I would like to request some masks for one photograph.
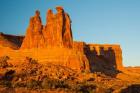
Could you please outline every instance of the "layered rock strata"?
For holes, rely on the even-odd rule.
[[[74,42],[74,45],[73,46],[76,51],[84,52],[84,53],[86,56],[89,62],[90,71],[92,72],[97,71],[106,71],[106,70],[110,71],[114,71],[121,70],[123,69],[122,56],[122,51],[120,45],[110,44],[87,44],[84,42]]]
[[[107,73],[112,73],[112,71],[116,73],[118,70],[122,70],[123,69],[122,60],[122,51],[120,47],[120,45],[116,45],[112,44],[113,45],[105,44],[87,44],[84,42],[73,41],[71,26],[71,21],[69,16],[61,6],[56,7],[57,12],[55,15],[50,8],[47,12],[46,20],[46,24],[44,25],[43,25],[41,20],[40,13],[37,9],[34,16],[30,18],[30,22],[26,32],[25,38],[23,37],[19,37],[15,36],[13,40],[13,36],[6,36],[13,46],[18,47],[20,47],[21,51],[20,52],[25,49],[29,50],[28,51],[27,54],[25,53],[26,56],[30,56],[34,58],[39,60],[41,63],[42,59],[44,63],[53,63],[59,65],[65,66],[73,69],[77,69],[79,71],[84,71],[84,70],[93,72],[96,71]],[[0,37],[4,36],[0,33]],[[0,44],[3,42],[1,39]]]

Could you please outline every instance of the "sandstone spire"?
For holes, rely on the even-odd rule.
[[[59,6],[57,8],[56,6],[57,13],[55,14],[54,15],[51,9],[48,10],[46,20],[47,21],[45,26],[43,27],[40,16],[40,12],[38,10],[36,11],[34,16],[30,18],[30,23],[27,29],[27,30],[24,41],[23,42],[21,47],[22,49],[29,48],[27,49],[33,48],[37,48],[50,46],[55,47],[61,47],[72,48],[73,42],[71,27],[71,22],[70,18],[66,12],[65,14],[63,7]]]
[[[30,18],[30,23],[27,29],[27,31],[24,39],[21,47],[22,49],[25,48],[33,48],[44,47],[44,39],[42,33],[43,26],[41,20],[40,16],[40,12],[38,10],[36,11],[34,16]]]
[[[73,43],[72,34],[71,27],[71,23],[70,18],[67,13],[66,14],[61,6],[57,6],[59,7],[56,7],[57,13],[55,14],[53,14],[52,10],[49,9],[47,13],[47,18],[46,16],[47,21],[44,29],[43,30],[44,37],[47,42],[48,45],[53,46],[66,47],[71,48]]]

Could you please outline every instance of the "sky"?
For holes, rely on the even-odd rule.
[[[110,44],[120,44],[122,49],[123,55],[123,62],[124,66],[140,66],[140,0],[0,0],[0,32],[3,32],[9,34],[24,35],[29,23],[29,18],[34,15],[35,10],[40,10],[43,24],[45,24],[46,18],[46,13],[49,8],[53,10],[54,13],[56,13],[55,7],[58,6],[63,6],[66,12],[69,14],[72,21],[72,29],[74,40],[87,42],[88,43]]]

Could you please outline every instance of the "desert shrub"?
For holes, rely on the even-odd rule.
[[[54,79],[44,78],[42,82],[42,88],[46,88],[44,89],[48,88],[46,89],[59,88],[69,88],[69,86],[65,81],[59,80]]]
[[[55,80],[57,81],[53,84],[55,84],[55,88],[69,88],[69,86],[65,81],[59,80]]]
[[[126,88],[122,89],[120,93],[140,93],[140,84],[134,84],[132,85],[131,85]]]
[[[26,57],[25,60],[27,63],[32,64],[38,64],[38,61],[29,57]]]
[[[32,64],[38,64],[38,61],[34,59],[31,59],[29,63]]]
[[[4,57],[0,57],[0,67],[4,68],[7,67],[8,67],[8,62],[7,62],[10,58],[7,56],[2,56]]]
[[[12,85],[10,81],[4,80],[0,80],[0,85],[4,87],[9,87],[9,89]]]
[[[106,88],[106,93],[111,93],[115,90],[112,88],[108,88],[107,90]]]
[[[24,87],[26,87],[26,83],[20,82],[13,82],[12,85],[13,88]]]
[[[6,71],[6,73],[4,75],[3,79],[7,81],[11,81],[13,79],[15,71],[13,70],[8,70],[10,71]]]
[[[31,75],[35,75],[33,76],[37,75],[37,70],[38,69],[34,68],[32,69],[31,69],[29,74]]]
[[[46,89],[51,88],[51,84],[49,84],[49,82],[48,78],[44,78],[41,84],[42,88]]]
[[[80,86],[79,90],[77,90],[83,93],[91,93],[93,91],[92,86],[87,86],[83,85],[85,86]]]
[[[0,85],[4,86],[5,87],[12,87],[12,83],[11,82],[14,76],[13,75],[15,71],[13,70],[8,70],[8,72],[7,70],[3,76],[2,74],[2,78],[0,80]]]
[[[27,82],[27,88],[35,89],[40,88],[40,82],[35,80],[31,80]]]
[[[92,84],[84,83],[80,83],[82,84],[78,84],[74,90],[79,93],[93,93],[96,89],[96,85]]]

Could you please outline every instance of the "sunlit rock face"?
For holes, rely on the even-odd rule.
[[[25,38],[22,44],[21,49],[40,48],[43,48],[48,46],[55,47],[61,47],[72,48],[73,42],[71,27],[71,21],[69,15],[66,13],[64,11],[62,7],[58,6],[57,8],[56,6],[57,13],[55,14],[53,14],[52,10],[49,9],[47,13],[46,21],[46,25],[44,27],[42,24],[40,16],[40,12],[38,11],[36,11],[34,16],[30,18],[30,22],[26,33]]]
[[[45,60],[46,63],[52,61],[51,63],[52,63],[64,66],[81,71],[81,70],[85,70],[89,71],[89,66],[88,61],[85,55],[84,56],[84,52],[81,52],[73,51],[73,40],[71,28],[71,21],[69,15],[64,11],[63,7],[59,6],[56,7],[57,13],[55,14],[53,14],[53,12],[50,8],[47,12],[46,21],[46,25],[43,26],[42,23],[40,16],[40,12],[38,11],[36,11],[34,16],[30,18],[30,22],[26,32],[26,34],[21,47],[20,50],[29,49],[38,48],[38,50],[43,51],[38,53],[38,60],[40,56],[41,57],[42,57],[41,55],[45,52],[46,56],[45,54],[44,59],[41,58],[40,60]],[[48,50],[44,51],[40,50],[43,48]],[[71,53],[68,52],[71,51]],[[34,54],[33,52],[32,56]],[[49,50],[50,49],[52,50]],[[52,57],[54,58],[51,58]]]
[[[69,15],[64,11],[63,7],[59,6],[56,7],[57,12],[55,15],[51,9],[50,8],[47,12],[46,17],[46,23],[47,24],[43,25],[41,20],[40,13],[37,9],[34,16],[30,18],[29,26],[28,27],[26,32],[25,37],[15,39],[17,38],[11,39],[14,38],[10,36],[6,36],[8,41],[4,41],[4,39],[0,41],[1,46],[2,45],[6,44],[2,42],[8,42],[7,46],[11,47],[11,44],[13,49],[19,49],[20,47],[20,51],[24,50],[25,49],[29,55],[23,53],[24,56],[30,56],[37,59],[41,62],[47,63],[48,62],[64,66],[81,71],[84,70],[94,72],[94,71],[106,73],[105,74],[119,73],[116,71],[124,69],[123,68],[122,61],[122,51],[120,45],[111,44],[86,44],[85,42],[73,41],[71,26],[71,21]],[[2,37],[3,35],[1,32],[0,36]],[[16,42],[14,41],[12,40],[16,40]]]
[[[25,49],[26,48],[30,49],[31,48],[44,47],[44,41],[45,41],[43,36],[42,33],[43,26],[41,20],[40,16],[40,12],[38,10],[36,11],[34,16],[30,18],[30,22],[26,32],[26,34],[22,44],[21,49]]]

